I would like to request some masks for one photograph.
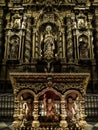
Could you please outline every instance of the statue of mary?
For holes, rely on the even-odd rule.
[[[49,25],[46,26],[45,34],[43,36],[42,44],[41,45],[42,51],[42,55],[45,59],[49,60],[53,58],[55,55],[55,38],[53,34],[52,33],[52,27]]]

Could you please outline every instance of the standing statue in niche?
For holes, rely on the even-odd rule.
[[[27,128],[31,127],[32,119],[33,119],[32,115],[33,111],[33,102],[32,98],[29,98],[27,99],[23,102],[23,107],[22,108],[23,112],[22,110],[23,116],[23,121],[21,127],[24,127],[25,125],[25,128],[29,127]]]
[[[59,117],[58,119],[58,114],[57,114],[55,105],[52,98],[50,98],[46,99],[46,94],[44,94],[44,100],[43,100],[45,112],[46,116],[46,120],[49,121],[58,121]]]
[[[69,96],[67,99],[67,105],[66,110],[68,117],[68,121],[72,121],[73,123],[76,119],[75,118],[77,117],[75,117],[77,113],[77,111],[78,109],[76,104],[73,98],[74,97]]]
[[[17,37],[15,37],[11,39],[9,46],[10,50],[9,48],[9,54],[10,52],[9,58],[12,60],[17,60],[19,55],[19,38]]]
[[[23,112],[25,115],[26,119],[28,119],[32,116],[33,108],[33,103],[31,98],[29,99],[27,99],[25,103],[23,105]]]
[[[72,90],[71,89],[69,93],[68,91],[65,99],[66,101],[65,107],[66,113],[65,111],[66,115],[66,120],[68,124],[68,129],[71,130],[80,130],[84,129],[84,128],[86,124],[86,122],[84,120],[85,116],[84,111],[83,102],[84,102],[82,98],[80,93],[77,92],[79,91]]]
[[[80,59],[85,59],[89,58],[88,49],[88,43],[83,42],[79,44],[81,45],[79,47],[80,51]]]
[[[49,60],[55,57],[56,51],[56,39],[52,32],[52,27],[49,25],[46,26],[45,34],[43,35],[43,39],[41,45],[42,53],[42,57],[45,59]]]

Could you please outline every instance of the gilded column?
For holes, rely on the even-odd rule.
[[[76,31],[77,27],[75,19],[75,15],[73,13],[72,18],[72,25],[73,37],[74,50],[74,60],[77,64],[77,57],[78,59],[77,52],[77,44]]]
[[[2,49],[3,43],[2,40],[3,42],[2,37],[3,25],[3,11],[4,10],[0,9],[0,62],[2,59],[2,54],[3,50]]]
[[[73,45],[72,38],[72,34],[71,21],[70,15],[69,14],[66,20],[67,22],[67,58],[69,63],[72,63],[73,61]]]
[[[98,58],[98,7],[95,11],[96,18],[95,19],[95,24],[96,24],[95,28],[96,30],[95,29],[96,33],[95,39],[97,40],[95,40],[96,44],[95,42],[96,54],[96,59],[98,62],[97,56]]]
[[[93,78],[94,78],[93,82],[93,86],[95,86],[96,86],[97,83],[98,85],[98,73],[97,74],[96,70],[98,71],[98,70],[95,65],[97,64],[98,67],[98,64],[98,57],[97,59],[98,55],[98,6],[95,11],[95,28],[94,28],[96,33],[94,34],[96,34],[95,37],[94,43],[95,47],[95,53],[96,57],[95,55],[96,58],[96,64],[95,64],[93,63],[92,71],[93,73]],[[95,87],[92,88],[94,89],[95,93],[96,91]]]
[[[85,107],[85,100],[83,96],[82,101],[80,101],[81,105],[80,111],[81,115],[80,113],[80,119],[79,123],[80,129],[85,130],[85,128],[87,124],[87,122],[85,120],[86,115],[85,114],[85,110],[84,105]]]
[[[25,55],[24,59],[24,61],[26,64],[30,63],[31,53],[31,18],[27,18],[27,24],[26,35],[25,48],[25,52],[24,57]]]
[[[65,99],[64,95],[62,95],[61,102],[61,117],[60,126],[65,129],[67,130],[68,122],[67,124],[66,117],[67,117],[65,109]]]
[[[63,39],[63,50],[62,48],[63,52],[63,58],[65,62],[66,60],[66,52],[65,39],[65,31],[63,26],[62,32],[63,34],[62,33]]]
[[[34,60],[35,56],[35,42],[36,34],[36,30],[34,26],[33,27],[33,36],[32,49],[32,57]]]
[[[88,22],[89,34],[89,38],[90,48],[91,46],[90,51],[90,57],[93,62],[94,59],[94,52],[93,39],[93,33],[92,22],[92,18],[93,18],[91,14],[89,14],[88,17]]]
[[[98,9],[96,9],[95,14],[96,12],[95,16],[96,14],[95,25],[96,25],[95,28],[96,33],[95,38],[95,40],[93,36],[93,30],[94,32],[92,25],[92,23],[93,15],[91,14],[88,15],[88,22],[89,32],[89,36],[90,50],[90,57],[92,62],[91,71],[91,79],[92,89],[95,93],[96,91],[96,87],[95,87],[97,83],[98,85],[98,80],[97,79],[98,75],[96,69],[97,71],[95,59],[94,56],[95,58],[94,53],[94,44],[95,46],[95,50],[96,60],[98,63],[98,58],[97,60],[98,54]],[[92,41],[94,40],[94,42]]]
[[[62,47],[63,49],[62,42],[62,32],[60,30],[59,37],[59,43],[58,47],[59,49],[58,54],[58,58],[62,58],[63,57],[62,52],[63,54],[62,49],[63,51]]]
[[[15,130],[19,129],[22,123],[22,122],[23,121],[19,120],[20,116],[20,113],[19,102],[16,95],[18,94],[16,94],[17,92],[16,88],[14,91],[14,96],[15,94],[14,99],[14,113],[13,118],[14,116],[13,126]]]
[[[41,57],[41,53],[39,41],[39,34],[38,30],[36,30],[35,35],[35,58],[37,59]]]
[[[32,71],[35,72],[36,72],[36,27],[34,25],[33,27],[32,30],[33,28],[32,33],[32,59],[31,63],[32,61],[32,65],[31,68],[32,66]]]
[[[39,98],[35,97],[34,102],[34,106],[33,115],[34,119],[32,123],[32,127],[34,128],[38,128],[40,125],[38,118],[39,118],[38,111],[38,99]]]
[[[21,30],[22,28],[22,36],[21,40],[22,38],[21,47],[21,63],[23,63],[24,53],[25,40],[26,27],[26,22],[27,18],[25,14],[23,17],[22,25]]]

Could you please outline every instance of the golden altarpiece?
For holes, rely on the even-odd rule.
[[[89,81],[90,76],[90,72],[89,67],[87,70],[77,67],[77,63],[90,63],[93,65],[92,69],[95,70],[94,49],[93,40],[93,31],[94,29],[92,25],[93,19],[93,10],[91,7],[93,1],[85,0],[22,0],[11,0],[5,4],[7,4],[6,14],[5,35],[5,41],[4,64],[9,64],[9,78],[11,82],[13,88],[14,96],[14,119],[13,123],[15,130],[20,129],[41,129],[58,129],[71,130],[77,129],[81,130],[85,129],[86,121],[85,122],[84,98],[86,93],[86,89]],[[94,74],[92,72],[92,77]]]

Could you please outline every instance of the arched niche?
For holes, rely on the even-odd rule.
[[[72,96],[75,101],[77,97],[80,99],[82,99],[82,95],[78,90],[72,89],[70,90],[68,90],[64,93],[65,99],[69,96]]]
[[[58,39],[59,41],[58,36],[59,30],[57,25],[53,23],[49,22],[50,23],[46,23],[42,24],[39,28],[40,36],[41,52],[41,57],[47,60],[50,59],[48,60],[55,58],[57,56],[58,52]]]
[[[57,123],[59,125],[60,118],[61,108],[60,104],[61,100],[61,94],[56,91],[57,90],[51,89],[47,89],[43,90],[38,96],[39,104],[39,112],[40,118],[39,118],[41,126],[44,126],[46,124],[47,127],[48,123],[52,123],[53,127],[54,125],[57,126]]]
[[[20,115],[21,118],[20,119],[24,122],[20,125],[22,126],[22,125],[26,128],[28,128],[32,126],[32,120],[34,120],[33,114],[34,108],[34,101],[35,95],[33,91],[29,89],[22,89],[24,90],[20,90],[17,96],[17,102],[19,102],[19,111],[18,111]]]
[[[40,60],[37,60],[37,68],[38,72],[60,72],[61,70],[60,56],[60,53],[62,53],[63,41],[63,37],[61,32],[60,31],[62,30],[60,30],[58,25],[55,23],[49,22],[45,22],[47,23],[43,23],[39,26],[38,31],[37,40],[38,40],[36,48],[37,50],[36,49],[36,54],[39,54],[40,56],[40,58],[37,58]],[[40,70],[39,66],[40,67],[39,64],[42,66]]]
[[[39,13],[35,19],[35,22],[33,28],[33,48],[35,48],[35,52],[33,52],[33,57],[38,58],[42,58],[42,53],[41,44],[43,37],[44,33],[45,35],[46,26],[51,26],[52,30],[52,33],[54,38],[54,40],[55,38],[57,43],[55,45],[56,47],[55,52],[56,56],[59,56],[57,57],[62,58],[63,53],[62,50],[63,52],[63,47],[65,43],[64,42],[64,31],[63,20],[61,20],[61,19],[57,12],[56,11],[52,12],[54,11],[49,11],[51,12],[44,10],[46,11],[42,10],[41,13]]]
[[[83,127],[81,122],[82,118],[85,118],[84,111],[84,97],[79,91],[74,89],[75,90],[70,89],[72,90],[67,90],[64,95],[65,97],[65,106],[66,116],[66,120],[68,124],[68,128],[71,129],[75,129],[73,128],[77,129],[81,129]],[[84,122],[84,125],[86,125],[86,122]]]
[[[8,50],[7,51],[8,55],[7,53],[8,60],[19,60],[20,54],[20,49],[19,51],[20,45],[20,37],[16,35],[14,35],[10,37],[8,43]]]
[[[34,92],[32,90],[28,89],[24,89],[20,91],[19,92],[17,96],[17,98],[20,102],[20,100],[25,100],[29,98],[30,97],[31,98],[32,97],[34,101],[34,97],[36,96]]]
[[[89,41],[88,36],[84,35],[80,35],[78,39],[79,45],[79,59],[83,60],[91,58],[90,57],[90,50],[89,47],[90,49],[89,45]]]

